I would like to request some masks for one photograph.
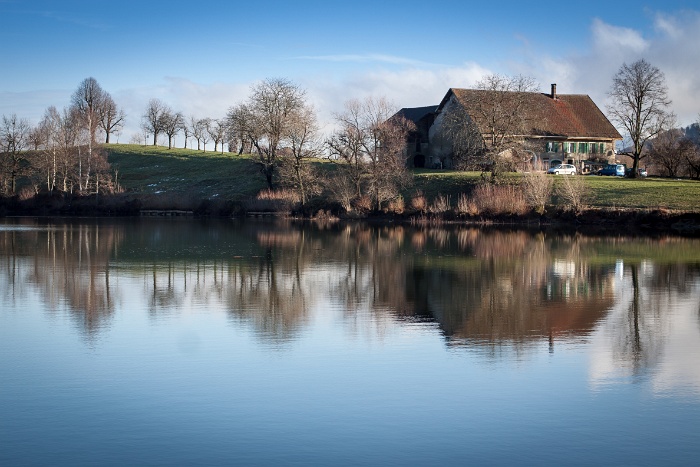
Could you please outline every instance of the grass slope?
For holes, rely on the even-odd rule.
[[[106,145],[109,162],[118,175],[118,181],[127,191],[138,196],[172,198],[184,204],[192,204],[202,200],[216,200],[238,202],[250,198],[266,187],[265,181],[252,156],[204,152],[188,149],[169,149],[161,147],[118,144]],[[615,177],[582,176],[589,189],[589,206],[606,208],[661,209],[700,212],[700,181],[652,178],[642,179],[622,179]],[[404,192],[407,199],[419,190],[431,200],[439,194],[450,196],[453,204],[457,201],[460,193],[468,193],[481,178],[479,172],[466,172],[427,170],[415,170],[415,184]],[[521,174],[507,174],[504,179],[508,183],[518,183]],[[317,164],[321,170],[333,170],[334,164]],[[561,182],[561,176],[553,176],[556,184]]]
[[[229,153],[204,152],[187,149],[168,149],[163,147],[116,144],[106,146],[109,164],[117,174],[119,184],[131,193],[139,195],[152,195],[171,196],[183,199],[222,199],[236,201],[253,196],[265,187],[265,182],[258,168],[248,155],[239,156]]]

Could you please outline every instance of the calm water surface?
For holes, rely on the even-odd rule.
[[[700,454],[700,241],[676,238],[601,237],[471,229],[298,225],[290,223],[145,219],[64,221],[0,219],[0,465],[242,464],[405,465],[474,464],[485,465],[696,465]]]

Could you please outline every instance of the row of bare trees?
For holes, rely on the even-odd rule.
[[[306,92],[297,85],[285,79],[267,79],[252,88],[250,96],[246,101],[232,107],[227,116],[231,138],[249,145],[270,188],[278,183],[296,191],[303,205],[311,195],[320,193],[324,189],[349,211],[355,203],[368,209],[379,210],[384,203],[399,195],[399,188],[410,181],[406,160],[406,138],[413,125],[402,117],[392,117],[397,111],[386,99],[353,100],[346,102],[344,111],[335,115],[337,128],[330,137],[324,138],[319,131],[315,110],[306,100]],[[308,161],[326,153],[337,166],[335,171],[325,171],[323,179]]]
[[[220,149],[223,154],[226,143],[231,151],[235,144],[235,139],[230,131],[230,126],[227,119],[198,118],[191,116],[188,120],[181,111],[176,111],[159,99],[155,98],[150,100],[142,117],[141,127],[145,145],[148,137],[152,137],[153,146],[158,145],[158,137],[162,134],[167,137],[168,149],[173,149],[175,142],[175,137],[182,132],[184,139],[183,148],[187,148],[188,141],[193,138],[197,143],[197,150],[206,151],[206,147],[210,142],[214,142],[214,153]],[[245,148],[241,146],[238,152],[242,152]],[[139,141],[141,136],[137,136],[134,140]]]
[[[71,104],[60,111],[52,105],[46,109],[41,121],[34,127],[25,119],[19,118],[15,115],[3,116],[0,131],[0,186],[3,195],[14,195],[17,191],[17,181],[21,177],[28,179],[35,193],[42,191],[51,193],[55,190],[66,192],[96,193],[114,188],[106,157],[96,140],[99,133],[103,134],[108,144],[111,135],[120,130],[124,123],[125,114],[116,104],[108,92],[104,91],[96,80],[90,76],[81,82],[71,97]]]

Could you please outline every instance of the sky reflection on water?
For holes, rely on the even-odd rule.
[[[664,237],[655,239],[453,229],[373,228],[361,225],[316,227],[286,224],[134,219],[67,222],[7,221],[0,233],[0,464],[246,463],[425,464],[477,462],[481,464],[690,464],[700,453],[700,366],[700,245],[697,240]]]

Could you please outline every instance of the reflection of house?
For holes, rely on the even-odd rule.
[[[595,163],[614,162],[614,144],[623,138],[588,95],[557,94],[556,85],[552,84],[551,93],[520,92],[510,92],[522,106],[523,112],[528,114],[527,126],[522,135],[509,135],[525,142],[537,169],[545,169],[560,163],[568,163],[576,165],[580,172],[588,172]],[[433,112],[427,107],[400,110],[402,114],[416,123],[418,130],[409,142],[409,157],[413,158],[413,167],[452,167],[452,146],[446,136],[444,117],[446,113],[456,106],[460,107],[485,141],[489,136],[489,123],[475,111],[470,103],[486,98],[494,91],[451,88]]]

